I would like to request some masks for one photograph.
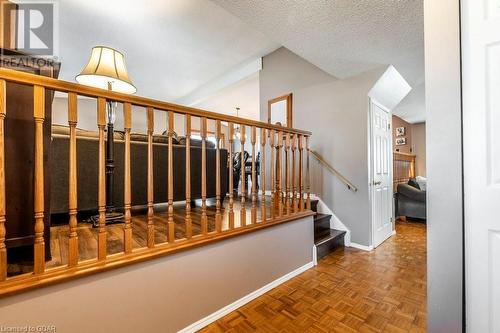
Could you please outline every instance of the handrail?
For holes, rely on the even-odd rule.
[[[0,297],[46,285],[177,252],[312,215],[310,198],[309,153],[310,132],[227,115],[137,96],[133,96],[0,67]],[[11,185],[5,183],[6,167],[4,162],[9,160],[13,145],[17,144],[3,128],[12,126],[10,120],[15,118],[17,110],[11,103],[22,103],[26,106],[21,110],[29,115],[31,109],[35,132],[32,142],[20,142],[34,145],[33,184],[25,185],[33,188],[34,243],[32,272],[14,276],[8,274],[8,226],[24,223],[18,216],[6,216],[6,207],[11,199]],[[48,168],[46,139],[50,134],[50,115],[46,98],[51,98],[48,92],[57,91],[67,95],[67,109],[69,133],[67,160],[67,187],[59,190],[67,192],[68,234],[60,237],[69,244],[63,261],[46,260],[46,216],[51,213],[45,193],[50,179],[45,172]],[[96,99],[97,163],[96,174],[84,177],[97,177],[97,191],[89,195],[96,196],[97,226],[92,233],[97,239],[97,244],[84,257],[80,254],[80,238],[88,237],[88,233],[81,231],[78,215],[79,174],[78,169],[80,156],[77,149],[78,95]],[[123,224],[110,227],[106,222],[108,210],[106,188],[108,167],[105,134],[108,100],[122,104],[124,125],[123,158],[119,162],[123,167],[122,178],[115,180],[122,182],[123,202],[117,211],[123,211]],[[147,158],[135,163],[145,163],[147,182],[135,176],[131,164],[137,153],[132,147],[133,105],[147,111],[140,116],[147,121]],[[230,164],[226,174],[226,156],[233,157],[233,143],[239,142],[242,156],[245,152],[245,140],[249,140],[252,154],[252,188],[245,189],[245,168],[240,169],[239,186],[233,183],[233,168]],[[155,110],[168,113],[165,125],[167,131],[166,162],[154,158]],[[138,212],[134,217],[132,189],[141,186],[147,191],[147,211]],[[123,232],[120,252],[111,254],[107,247],[108,227]],[[161,186],[167,187],[166,197],[156,198],[155,163],[161,163],[167,175]],[[11,98],[13,85],[6,89],[12,82],[32,88],[33,93],[19,101]],[[199,118],[200,145],[192,155],[191,137],[193,132],[191,117]],[[184,126],[185,152],[174,146],[174,130],[180,126]],[[270,171],[271,205],[266,205],[266,170]],[[209,125],[215,128],[215,147],[207,147]],[[260,145],[261,171],[256,171],[256,144]],[[224,153],[222,147],[223,130],[227,133],[228,149]],[[201,182],[191,180],[192,169],[201,173]],[[142,234],[136,237],[132,231],[134,223],[139,224]],[[201,199],[201,207],[191,207],[191,199]],[[177,170],[185,170],[183,179],[178,180]],[[174,206],[174,201],[185,201],[184,207]],[[178,190],[173,187],[183,181],[185,185]],[[207,198],[216,198],[214,203],[207,203]],[[266,159],[266,151],[270,151],[270,158]],[[264,167],[267,159],[271,168]],[[227,205],[222,203],[228,195]],[[240,135],[235,135],[237,125]],[[192,160],[191,155],[201,157]],[[247,217],[246,206],[250,207]],[[227,121],[227,128],[221,125]]]
[[[178,113],[187,114],[197,117],[205,117],[209,119],[218,120],[249,126],[255,126],[261,128],[295,134],[306,135],[312,135],[310,131],[301,130],[238,117],[185,106],[134,95],[125,94],[66,81],[5,68],[0,68],[0,78],[5,80],[22,84],[43,86],[47,89],[68,93],[73,92],[79,95],[94,98],[103,98],[122,103],[129,103],[133,105],[144,107],[151,107],[156,110],[171,111]]]
[[[352,190],[353,192],[357,192],[357,187],[355,186],[346,178],[338,171],[333,167],[317,152],[313,150],[310,150],[310,153],[324,166],[331,172],[336,176],[346,185],[348,189]]]

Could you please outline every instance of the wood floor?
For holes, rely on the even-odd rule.
[[[47,267],[53,267],[67,264],[69,225],[65,224],[51,227],[51,248],[52,260],[46,263]],[[92,228],[91,224],[84,221],[78,221],[79,260],[93,259],[97,257],[97,228]],[[144,210],[137,210],[132,212],[133,248],[147,247],[147,216]],[[167,242],[167,205],[155,205],[154,223],[155,227],[155,244]],[[107,225],[107,255],[123,251],[123,223]],[[174,212],[175,234],[176,239],[185,238],[185,202],[174,203]],[[193,235],[201,234],[201,201],[197,201],[192,207],[191,214]],[[209,198],[207,205],[208,232],[215,231],[215,200]],[[240,216],[241,198],[235,196],[234,207],[234,224],[236,228],[241,225]],[[223,201],[222,212],[222,230],[227,230],[229,226],[228,207],[228,200]],[[251,220],[251,197],[247,196],[245,205],[246,209],[246,223],[249,224]],[[257,200],[256,205],[256,211],[257,221],[261,220],[261,201]],[[269,217],[270,202],[266,201],[267,211],[265,216]]]
[[[397,234],[370,253],[350,248],[341,248],[320,260],[318,265],[215,322],[201,331],[205,333],[230,332],[413,332],[426,332],[427,315],[426,304],[426,230],[424,224],[407,222],[403,223],[398,222],[396,228]]]
[[[68,264],[68,244],[69,228],[66,217],[60,220],[65,224],[51,226],[51,260],[46,262],[47,269]],[[92,224],[84,219],[79,219],[77,228],[79,253],[79,260],[95,259],[97,255],[97,238],[98,228],[92,228]],[[147,247],[147,217],[145,209],[132,209],[133,248]],[[155,244],[167,242],[167,208],[166,204],[155,205],[154,217],[155,231]],[[123,223],[107,225],[107,255],[123,252]],[[174,203],[174,218],[176,239],[185,238],[185,202]],[[8,275],[12,276],[33,271],[33,264],[31,260],[27,262],[8,262]],[[201,200],[197,200],[191,211],[193,236],[201,233]],[[215,231],[215,199],[207,199],[208,232]],[[241,224],[241,197],[235,195],[234,202],[234,226],[238,228]],[[222,230],[227,230],[229,226],[229,201],[227,197],[223,202],[222,209]],[[245,204],[246,212],[246,223],[249,224],[251,220],[251,211],[252,204],[251,195],[247,195]],[[259,198],[256,202],[256,210],[257,222],[261,221],[261,207],[264,203]],[[270,218],[270,197],[266,197],[266,217]],[[276,217],[279,212],[275,211]]]

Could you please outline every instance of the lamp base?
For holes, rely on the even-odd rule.
[[[105,224],[107,225],[111,224],[124,223],[124,215],[123,213],[111,211],[112,212],[106,212],[105,215]],[[95,215],[90,218],[93,227],[98,227],[99,225],[99,215]]]

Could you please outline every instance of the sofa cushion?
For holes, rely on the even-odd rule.
[[[425,204],[426,200],[426,192],[418,189],[414,187],[407,184],[398,184],[397,187],[397,191],[398,195],[401,195],[411,199],[415,201],[424,202]]]
[[[139,133],[131,133],[130,135],[131,141],[140,142],[148,142],[148,136],[147,134]],[[168,144],[168,136],[164,135],[153,135],[153,143],[157,143]],[[173,144],[179,144],[174,135],[172,139]]]
[[[426,178],[421,176],[417,176],[415,179],[415,180],[419,186],[419,187],[421,190],[426,191]]]
[[[86,138],[97,138],[100,136],[99,135],[98,131],[93,131],[76,128],[76,133],[77,137]],[[62,135],[66,135],[69,136],[69,126],[57,124],[52,124],[52,134]],[[123,140],[124,138],[124,132],[120,131],[114,131],[114,139],[117,140]]]
[[[415,188],[420,190],[420,187],[416,180],[414,178],[410,178],[408,182],[408,186],[409,185]]]
[[[202,140],[198,139],[195,139],[191,138],[190,141],[190,145],[193,147],[201,147],[202,145]],[[206,147],[211,149],[215,148],[215,144],[212,142],[208,140],[206,140]],[[181,136],[180,138],[179,136],[179,144],[182,145],[186,145],[186,138],[185,136]]]

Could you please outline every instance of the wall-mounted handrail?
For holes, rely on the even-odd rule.
[[[346,178],[330,164],[317,152],[313,150],[310,150],[310,152],[318,161],[321,164],[328,170],[341,180],[347,187],[349,189],[354,192],[357,192],[357,187],[355,186]]]

